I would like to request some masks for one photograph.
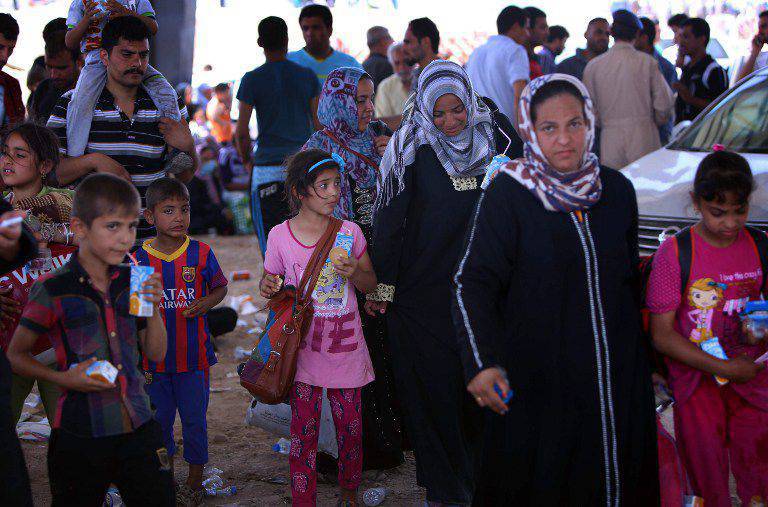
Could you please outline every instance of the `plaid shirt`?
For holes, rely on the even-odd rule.
[[[89,393],[74,391],[64,391],[53,426],[83,437],[101,437],[130,433],[152,418],[149,399],[144,389],[144,377],[139,368],[138,329],[146,327],[146,320],[129,315],[129,296],[130,268],[113,266],[107,296],[94,288],[87,273],[80,264],[76,255],[62,268],[40,278],[32,288],[19,324],[40,335],[47,334],[56,352],[59,371],[65,371],[73,365],[94,357],[100,360],[108,360],[119,370],[115,389]]]

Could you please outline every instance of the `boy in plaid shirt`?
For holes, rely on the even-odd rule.
[[[75,193],[70,226],[79,240],[80,251],[63,267],[37,280],[7,354],[17,374],[60,384],[63,391],[49,444],[48,466],[53,505],[100,505],[111,482],[116,484],[127,505],[175,505],[175,499],[168,452],[163,445],[160,425],[153,420],[149,399],[144,389],[144,376],[138,367],[140,346],[146,356],[159,362],[165,355],[167,346],[166,332],[160,312],[156,307],[152,317],[138,318],[129,314],[130,268],[122,263],[135,240],[140,204],[138,192],[129,182],[103,172],[86,178]],[[56,353],[59,371],[50,370],[32,357],[31,350],[39,335],[48,335]],[[88,377],[84,372],[96,360],[109,360],[119,370],[114,384]],[[145,285],[145,298],[157,306],[162,301],[162,286],[159,275],[155,273]]]

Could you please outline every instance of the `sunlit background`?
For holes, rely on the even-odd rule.
[[[401,39],[409,19],[426,16],[434,20],[441,33],[441,54],[463,64],[473,49],[495,31],[495,20],[499,11],[511,2],[493,0],[328,0],[314,3],[331,5],[334,17],[333,46],[351,54],[362,61],[368,52],[365,42],[365,32],[371,25],[387,26],[395,40]],[[299,49],[304,45],[297,20],[300,9],[306,3],[299,0],[196,0],[193,62],[191,71],[192,84],[236,81],[247,71],[263,62],[263,55],[256,43],[256,28],[260,19],[270,15],[284,17],[289,27],[289,50]],[[713,37],[719,42],[725,53],[717,58],[729,67],[746,54],[755,31],[757,14],[768,7],[768,3],[751,0],[720,1],[714,0],[656,0],[625,2],[612,2],[604,0],[541,0],[531,3],[547,12],[549,25],[564,25],[571,35],[561,59],[572,55],[575,49],[584,45],[583,33],[588,19],[600,16],[610,18],[610,12],[618,8],[628,8],[639,15],[661,20],[660,47],[672,36],[665,19],[677,12],[703,17],[710,23]],[[24,84],[27,71],[35,57],[43,54],[42,27],[52,18],[66,16],[71,0],[0,0],[0,10],[12,13],[20,23],[21,31],[16,51],[10,60],[10,72]],[[194,5],[190,0],[155,0],[155,6]],[[180,25],[161,21],[160,30],[178,30]],[[207,64],[214,68],[210,73],[202,70]],[[163,47],[153,47],[154,52],[163,51]],[[189,69],[183,69],[181,75],[189,75]]]

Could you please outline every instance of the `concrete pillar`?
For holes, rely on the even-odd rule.
[[[191,82],[195,34],[195,24],[196,0],[153,0],[152,4],[156,13],[159,29],[158,33],[151,42],[151,53],[150,60],[152,65],[161,72],[173,86],[181,82]]]

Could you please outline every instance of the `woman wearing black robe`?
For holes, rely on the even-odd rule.
[[[521,120],[520,129],[525,145],[525,158],[506,163],[479,200],[468,233],[468,243],[455,274],[454,313],[470,391],[479,405],[492,408],[487,414],[482,472],[475,500],[476,505],[658,505],[658,477],[654,415],[650,371],[640,333],[634,276],[637,257],[637,206],[633,185],[617,171],[600,167],[590,150],[594,129],[591,100],[580,81],[556,73],[531,81],[520,102]],[[511,388],[512,399],[505,406],[494,385],[506,396]]]
[[[435,61],[427,66],[421,74],[411,109],[406,110],[404,123],[390,142],[381,165],[381,181],[378,188],[372,251],[372,257],[380,286],[374,299],[390,303],[374,305],[377,311],[385,311],[394,373],[408,436],[415,451],[418,484],[427,489],[427,500],[433,504],[465,505],[471,503],[481,432],[481,416],[465,389],[454,329],[451,319],[451,277],[462,249],[465,228],[478,196],[484,168],[493,156],[514,146],[515,133],[505,116],[495,113],[473,93],[468,77],[461,67],[451,62]]]

